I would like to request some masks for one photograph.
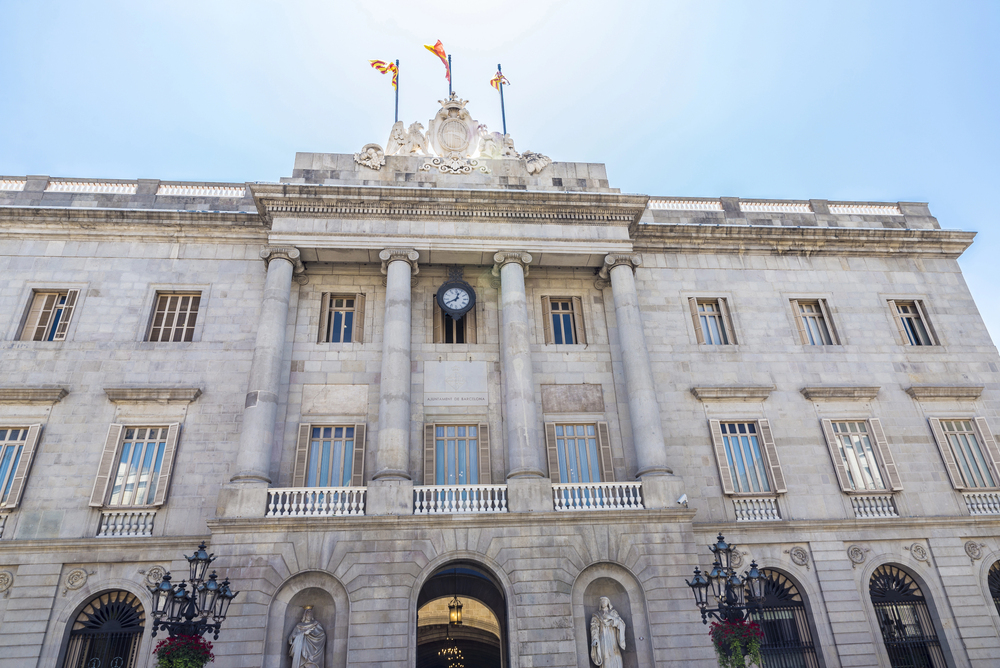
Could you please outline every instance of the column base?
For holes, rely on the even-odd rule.
[[[413,515],[413,494],[414,484],[412,480],[390,479],[370,480],[367,487],[365,515]]]
[[[259,519],[264,517],[266,511],[268,486],[263,483],[252,484],[248,483],[229,483],[221,486],[217,500],[216,516],[221,519],[229,519],[242,518]]]
[[[518,477],[507,479],[507,503],[509,512],[554,512],[552,485],[551,480],[546,477]]]
[[[679,504],[678,500],[684,493],[684,483],[682,477],[674,475],[647,475],[641,478],[644,507],[648,509],[672,509],[683,508],[683,504]]]

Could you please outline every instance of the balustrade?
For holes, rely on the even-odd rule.
[[[100,525],[97,533],[97,537],[131,537],[152,536],[153,522],[156,512],[155,510],[123,510],[119,511],[103,510]]]
[[[583,510],[605,510],[640,509],[644,507],[641,495],[641,481],[636,482],[553,484],[553,491],[554,507],[556,511]]]
[[[856,518],[884,518],[899,517],[898,512],[891,494],[885,494],[881,495],[861,495],[851,496],[851,503],[855,513]]]
[[[740,497],[733,499],[733,502],[737,521],[776,521],[781,519],[776,499],[772,497]]]
[[[293,517],[356,516],[365,514],[366,487],[332,487],[328,488],[269,488],[265,517]]]
[[[1000,514],[1000,493],[994,492],[976,492],[974,493],[965,493],[964,496],[967,507],[971,515],[996,515]]]
[[[414,488],[414,514],[489,513],[507,512],[507,485],[436,485],[434,486],[422,486]]]

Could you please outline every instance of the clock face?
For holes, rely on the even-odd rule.
[[[445,307],[455,311],[459,311],[465,308],[470,302],[470,295],[464,288],[458,287],[452,287],[445,291],[441,298]]]

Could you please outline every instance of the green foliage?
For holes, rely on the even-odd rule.
[[[737,622],[713,622],[710,627],[710,633],[721,668],[745,668],[747,657],[753,665],[761,666],[763,662],[761,652],[763,633],[759,625],[752,621],[741,621]]]

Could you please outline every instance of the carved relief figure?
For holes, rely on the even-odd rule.
[[[292,658],[291,668],[324,668],[324,652],[326,641],[326,633],[319,621],[314,619],[312,606],[305,606],[301,620],[295,627],[289,637],[289,654]]]
[[[483,159],[497,159],[501,157],[501,146],[502,138],[500,133],[490,133],[485,124],[480,124],[478,132],[479,136],[479,145],[478,147],[479,157]]]
[[[400,152],[403,147],[407,144],[407,134],[402,121],[396,121],[392,127],[385,151],[385,155],[395,155]]]
[[[626,627],[625,623],[614,609],[607,597],[600,597],[599,602],[599,610],[592,616],[591,625],[591,659],[595,665],[605,668],[623,668],[623,663],[621,652],[625,647],[625,635]]]
[[[381,147],[376,144],[368,144],[363,147],[361,152],[354,154],[354,158],[355,162],[362,165],[378,171],[385,163],[384,154]]]
[[[513,140],[509,134],[505,134],[502,138],[503,142],[501,153],[503,158],[511,158],[516,159],[521,157],[519,153],[515,149]]]
[[[553,161],[547,156],[530,151],[523,152],[521,156],[525,161],[526,168],[529,174],[533,175],[539,173]]]
[[[404,155],[418,154],[419,155],[425,155],[427,142],[425,135],[423,133],[423,128],[422,124],[418,122],[414,122],[409,128],[407,134],[407,142],[403,152]]]

